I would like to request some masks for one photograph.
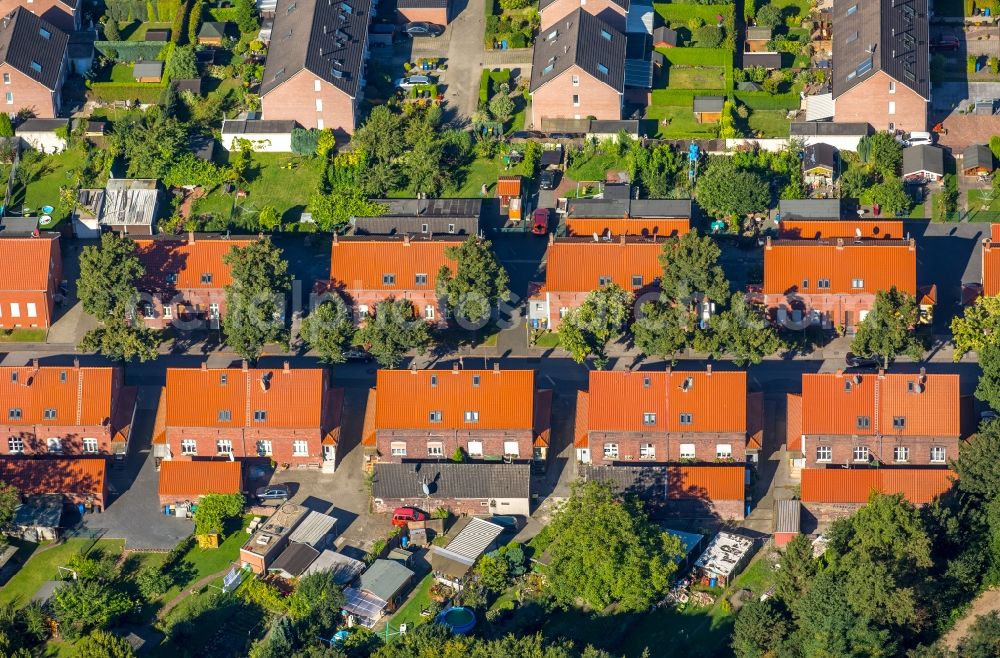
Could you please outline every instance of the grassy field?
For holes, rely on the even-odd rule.
[[[547,332],[540,335],[535,341],[534,346],[540,348],[554,348],[559,346],[559,336],[557,332]]]
[[[570,179],[577,181],[605,181],[607,171],[621,167],[621,163],[618,157],[612,154],[598,153],[586,160],[581,157],[577,157],[566,171],[566,176]]]
[[[433,574],[428,574],[415,588],[412,596],[408,602],[403,606],[391,617],[390,624],[393,630],[402,624],[407,624],[408,628],[413,629],[417,624],[431,620],[431,617],[420,617],[420,611],[428,607],[431,603],[429,591],[434,582]]]
[[[243,520],[240,529],[236,529],[223,540],[218,549],[200,549],[196,543],[180,561],[181,566],[189,571],[187,582],[176,584],[160,597],[163,602],[168,602],[180,594],[184,587],[205,577],[222,571],[239,558],[239,549],[249,537],[244,530],[254,516],[246,515]]]
[[[469,164],[459,176],[461,183],[457,188],[447,190],[441,195],[446,198],[480,198],[484,183],[487,188],[487,195],[491,196],[495,193],[497,177],[508,175],[524,175],[524,169],[520,164],[507,168],[501,156],[492,159],[476,159]],[[399,190],[389,196],[406,197],[412,197],[413,193],[407,190]]]
[[[782,110],[753,110],[748,119],[748,123],[751,130],[755,133],[767,138],[781,138],[788,137],[790,132],[790,122],[786,117],[786,112]]]
[[[173,26],[171,22],[155,22],[151,21],[147,22],[136,21],[125,25],[119,23],[119,30],[123,39],[129,41],[145,41],[147,31],[154,29],[169,29]]]
[[[73,148],[57,154],[45,156],[40,162],[32,167],[32,177],[25,190],[15,184],[15,190],[12,196],[11,206],[15,208],[29,208],[34,216],[41,215],[40,208],[46,205],[58,206],[60,188],[72,185],[72,171],[84,165],[85,155],[81,148]],[[46,228],[51,228],[68,217],[68,212],[60,212],[57,207],[52,216],[54,221]]]
[[[725,84],[725,68],[716,66],[705,66],[676,65],[669,67],[667,73],[667,80],[669,88],[700,89],[722,89]]]
[[[127,63],[116,63],[109,69],[109,75],[101,76],[100,82],[135,82],[133,71],[134,65]]]
[[[984,200],[982,190],[976,189],[970,189],[968,192],[968,219],[972,222],[995,222],[1000,221],[1000,195],[994,195],[993,200]]]
[[[36,548],[31,558],[0,590],[0,604],[15,603],[22,606],[27,603],[45,581],[58,579],[58,567],[63,566],[78,552],[97,549],[114,554],[120,554],[124,548],[124,540],[101,540],[95,541],[87,539],[69,539],[64,544],[42,550],[43,547]]]
[[[44,342],[47,335],[47,330],[40,328],[25,328],[23,329],[12,329],[0,331],[0,343],[9,342]]]
[[[725,16],[733,11],[733,5],[710,5],[679,3],[664,3],[656,2],[653,9],[667,22],[674,26],[686,25],[691,18],[699,18],[709,25],[716,25],[718,15]]]
[[[651,105],[647,112],[647,118],[658,120],[658,127],[657,136],[661,138],[679,138],[690,137],[711,138],[717,135],[718,123],[698,123],[695,118],[691,104],[683,105]]]

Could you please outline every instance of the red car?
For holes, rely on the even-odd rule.
[[[545,235],[548,233],[549,213],[549,209],[545,208],[538,208],[534,210],[532,217],[532,225],[531,232],[536,235]]]
[[[429,519],[428,514],[415,508],[409,507],[401,507],[395,509],[393,513],[392,525],[403,527],[412,521],[425,521]]]

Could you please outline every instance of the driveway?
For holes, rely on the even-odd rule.
[[[447,58],[448,68],[442,78],[448,86],[444,97],[454,110],[459,120],[468,120],[477,111],[478,103],[479,85],[483,69],[485,22],[485,4],[480,0],[456,0],[453,10],[457,14],[447,30],[450,36]]]

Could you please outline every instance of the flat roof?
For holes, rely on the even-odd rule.
[[[258,529],[247,541],[243,546],[241,550],[260,556],[264,556],[272,550],[278,539],[291,533],[302,519],[310,512],[307,508],[291,503],[286,503],[277,509],[272,516],[264,520]]]
[[[720,576],[727,577],[739,566],[743,558],[753,549],[754,540],[746,536],[725,532],[721,532],[712,539],[709,545],[696,562],[696,566],[707,570]]]
[[[328,515],[314,511],[310,511],[289,536],[289,541],[292,542],[314,546],[319,543],[329,535],[333,531],[337,524],[337,519]]]

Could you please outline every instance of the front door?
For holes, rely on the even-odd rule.
[[[323,445],[323,453],[324,461],[333,462],[335,459],[335,446],[331,445]]]

